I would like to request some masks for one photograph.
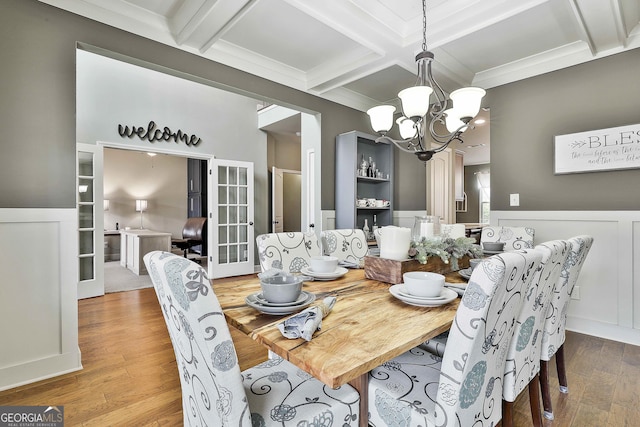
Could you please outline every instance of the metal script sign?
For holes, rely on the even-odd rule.
[[[622,169],[640,168],[640,124],[625,126],[565,135],[555,136],[555,174],[561,174],[585,172],[606,171]]]
[[[182,142],[188,146],[197,146],[201,141],[201,139],[195,135],[188,135],[181,130],[173,131],[167,127],[161,128],[157,127],[156,122],[150,121],[147,127],[125,126],[121,124],[118,125],[118,132],[121,137],[134,138],[132,137],[137,136],[142,140],[147,140],[152,143],[159,141],[168,141],[172,140],[176,143]]]

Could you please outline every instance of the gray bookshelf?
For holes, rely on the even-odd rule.
[[[393,146],[388,143],[375,143],[375,136],[356,131],[341,134],[336,137],[336,165],[335,194],[336,229],[363,228],[364,220],[368,219],[369,227],[372,227],[374,214],[377,218],[377,226],[393,225],[393,201],[394,153]],[[370,156],[375,162],[377,169],[382,172],[382,177],[375,177],[359,176],[358,171],[363,155],[367,162]],[[357,198],[373,198],[390,202],[388,207],[356,207]]]

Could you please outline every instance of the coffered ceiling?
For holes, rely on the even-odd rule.
[[[363,111],[382,103],[397,103],[397,92],[416,83],[415,54],[421,50],[422,32],[422,8],[420,0],[40,0],[40,1],[268,79]],[[640,47],[640,0],[427,0],[427,47],[435,54],[434,75],[447,92],[468,85],[489,88]]]
[[[245,71],[364,111],[374,105],[395,100],[399,89],[415,84],[416,67],[414,57],[421,47],[422,17],[420,0],[40,0],[46,3]],[[427,42],[435,57],[434,74],[448,92],[465,84],[488,88],[584,62],[640,46],[640,2],[636,0],[427,0]]]

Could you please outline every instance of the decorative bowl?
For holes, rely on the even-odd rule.
[[[263,298],[272,303],[287,303],[296,301],[302,291],[303,277],[299,276],[274,276],[266,278],[260,280]]]
[[[336,269],[338,265],[338,258],[331,256],[312,256],[309,261],[311,271],[318,273],[333,273]]]
[[[482,245],[484,250],[491,251],[502,251],[504,248],[504,242],[483,242]]]
[[[409,294],[420,297],[434,298],[440,296],[445,282],[445,277],[442,275],[437,273],[420,271],[411,271],[403,274],[404,286]]]

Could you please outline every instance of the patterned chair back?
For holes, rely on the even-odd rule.
[[[508,251],[526,249],[534,247],[534,239],[535,229],[528,227],[489,226],[487,226],[482,229],[480,243],[487,242],[505,242],[504,251]]]
[[[509,252],[491,257],[474,269],[451,327],[445,353],[442,362],[435,411],[435,426],[450,426],[495,425],[501,418],[502,384],[508,347],[514,331],[515,318],[520,310],[525,292],[541,261],[542,253],[533,251]]]
[[[555,284],[550,306],[545,319],[544,330],[542,338],[542,345],[541,360],[548,361],[555,355],[556,351],[565,342],[565,326],[568,307],[573,289],[579,275],[584,262],[593,243],[593,236],[581,235],[572,238],[568,240],[570,245],[569,252],[567,259],[563,266],[559,279]]]
[[[516,327],[508,350],[504,380],[503,397],[505,401],[514,402],[516,398],[540,370],[540,356],[543,328],[546,314],[550,304],[554,286],[560,276],[564,264],[569,254],[569,242],[562,240],[554,240],[537,245],[535,250],[542,253],[542,261],[533,278],[525,294],[525,298],[520,312],[516,319]]]
[[[368,252],[368,244],[363,230],[357,229],[342,229],[338,230],[331,230],[323,231],[322,236],[323,251],[325,255],[335,256],[341,261],[348,261],[359,265]]]
[[[263,272],[270,269],[275,268],[293,273],[299,272],[305,267],[309,267],[308,259],[313,256],[321,255],[321,251],[316,233],[290,232],[286,233],[277,233],[263,234],[256,237],[256,240],[261,268]]]
[[[199,265],[184,258],[167,252],[154,251],[144,255],[144,261],[153,283],[174,349],[181,383],[184,422],[184,426],[221,426],[225,425],[244,426],[251,426],[250,413],[234,346],[224,315],[204,270]]]

